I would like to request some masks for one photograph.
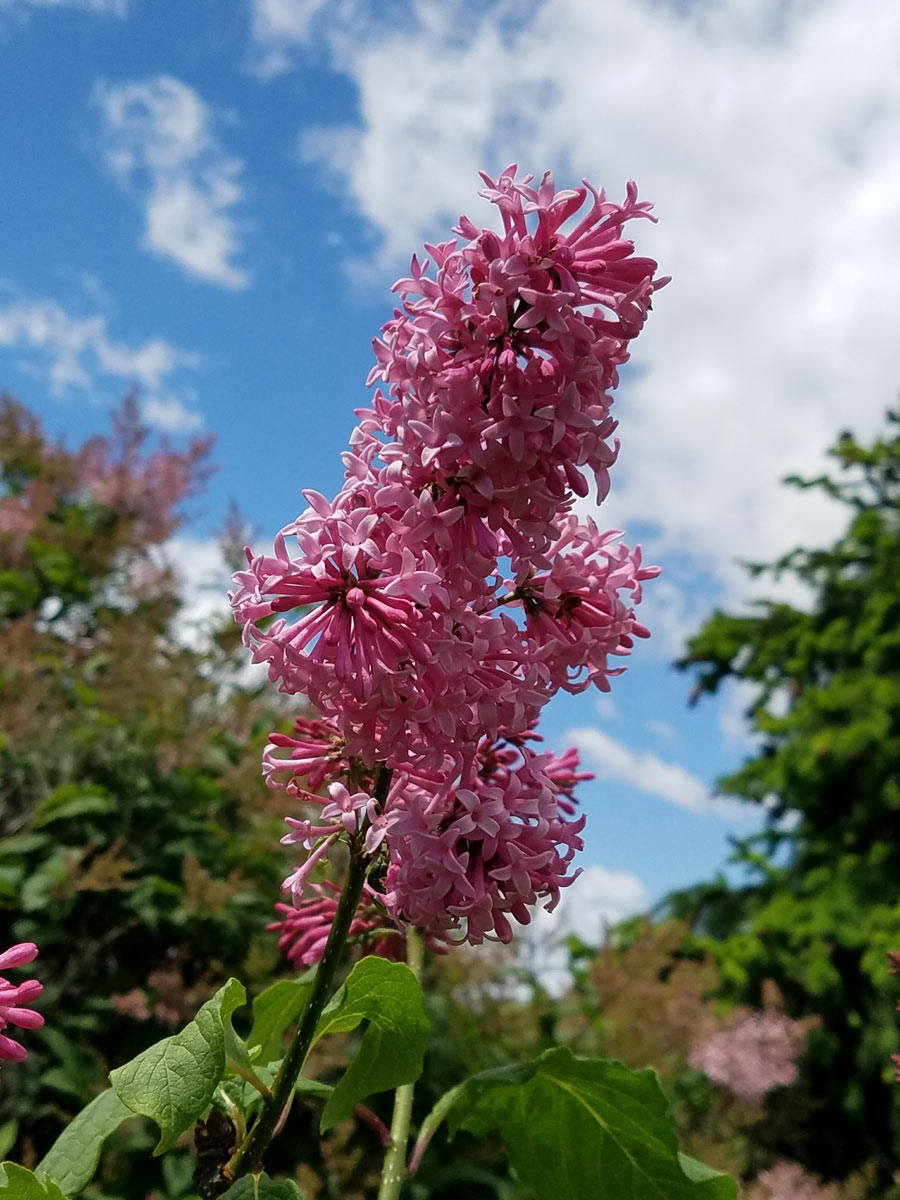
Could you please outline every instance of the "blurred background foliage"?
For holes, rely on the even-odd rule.
[[[795,581],[796,604],[772,600],[741,616],[716,611],[689,644],[679,666],[694,678],[692,700],[736,680],[746,687],[757,750],[720,789],[766,807],[767,830],[734,850],[744,881],[714,880],[668,898],[655,914],[616,927],[600,950],[568,940],[571,987],[556,996],[505,952],[457,952],[428,965],[432,1042],[416,1101],[419,1120],[442,1092],[472,1071],[530,1058],[555,1043],[656,1069],[672,1102],[687,1152],[744,1178],[748,1200],[896,1200],[900,1195],[900,1091],[893,1077],[900,979],[890,976],[886,951],[900,947],[900,428],[893,413],[882,438],[868,447],[843,434],[833,451],[839,474],[791,485],[822,490],[847,509],[847,529],[832,547],[794,552],[752,572]],[[150,442],[131,399],[116,414],[110,434],[71,451],[51,443],[25,409],[5,396],[0,416],[0,942],[38,941],[46,1027],[29,1037],[28,1062],[4,1071],[0,1097],[0,1152],[32,1165],[75,1112],[104,1087],[107,1070],[180,1026],[230,974],[253,990],[284,969],[266,926],[288,861],[276,847],[288,800],[262,786],[258,760],[269,730],[290,721],[269,691],[248,680],[235,626],[189,633],[181,589],[164,552],[209,471],[209,442],[197,440],[182,452]],[[288,1171],[302,1152],[297,1178],[309,1200],[363,1200],[377,1179],[382,1149],[368,1124],[348,1122],[319,1143],[316,1111],[299,1101],[269,1169]],[[439,1132],[410,1191],[411,1200],[525,1200],[497,1144]],[[191,1150],[151,1161],[153,1131],[138,1121],[124,1128],[105,1154],[91,1200],[177,1200],[193,1196]],[[795,1082],[749,1099],[741,1083],[760,1063],[741,1063],[736,1023],[760,1013],[802,1032]],[[733,1040],[728,1069],[714,1080],[697,1067],[697,1049],[724,1032]],[[340,1069],[348,1046],[334,1039],[320,1046],[314,1069],[325,1079]],[[232,515],[222,533],[227,558],[240,549],[240,521]],[[376,1097],[372,1109],[388,1121],[389,1097]]]

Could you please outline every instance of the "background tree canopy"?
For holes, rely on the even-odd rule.
[[[753,686],[755,695],[747,716],[759,739],[758,750],[738,771],[720,781],[721,790],[768,807],[768,832],[739,846],[735,858],[750,869],[753,882],[735,891],[720,881],[671,898],[672,912],[688,918],[721,969],[723,996],[734,1002],[759,1003],[764,980],[775,979],[793,1016],[819,1014],[800,1085],[775,1098],[755,1134],[762,1152],[776,1151],[830,1177],[842,1178],[868,1162],[876,1173],[872,1186],[886,1187],[900,1166],[900,1093],[893,1081],[889,1055],[897,1049],[896,981],[889,978],[886,951],[900,944],[900,591],[900,414],[890,413],[886,433],[866,447],[844,432],[830,453],[841,468],[840,475],[786,481],[793,486],[821,490],[848,511],[848,527],[834,545],[819,550],[797,549],[772,565],[749,570],[796,578],[809,590],[808,606],[763,601],[751,616],[715,612],[689,644],[679,666],[695,674],[694,700],[733,679]]]
[[[195,441],[184,453],[149,444],[131,399],[117,412],[111,437],[93,439],[74,452],[48,442],[37,422],[6,396],[0,409],[0,941],[34,940],[40,946],[46,1025],[19,1071],[4,1073],[0,1094],[2,1151],[15,1144],[26,1164],[44,1150],[66,1120],[103,1087],[110,1067],[181,1024],[238,965],[252,977],[276,962],[265,927],[278,892],[282,864],[272,848],[280,834],[280,810],[258,781],[260,748],[275,716],[254,691],[236,685],[235,635],[229,627],[201,650],[190,649],[177,637],[183,602],[161,551],[208,472],[208,441]]]

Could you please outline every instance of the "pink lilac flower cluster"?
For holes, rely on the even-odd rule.
[[[560,801],[559,773],[577,766],[527,749],[524,740],[545,703],[560,690],[608,689],[615,665],[647,631],[634,617],[643,582],[659,572],[589,519],[581,521],[570,511],[592,476],[602,500],[618,450],[610,394],[662,280],[622,234],[627,221],[650,216],[631,184],[621,205],[588,186],[558,192],[549,173],[536,188],[510,166],[482,192],[501,212],[502,232],[479,228],[463,216],[455,240],[426,246],[428,257],[394,286],[403,303],[375,341],[374,398],[350,436],[343,487],[333,500],[306,490],[307,509],[277,535],[273,554],[250,555],[230,597],[246,643],[283,692],[306,695],[323,719],[292,742],[274,738],[263,765],[271,785],[285,784],[285,765],[275,749],[290,750],[289,788],[302,793],[332,781],[318,824],[295,821],[290,837],[312,852],[288,883],[296,895],[334,837],[365,827],[368,852],[386,857],[382,896],[391,917],[441,932],[463,929],[469,941],[511,937],[510,918],[527,921],[527,906],[542,898],[553,904],[568,881],[582,825]],[[372,776],[379,765],[394,773],[386,803],[379,804],[341,768],[352,760]],[[506,746],[494,770],[484,775],[486,749],[499,741]]]
[[[341,757],[341,739],[333,725],[298,717],[294,737],[275,734],[263,757],[268,783],[320,808],[313,820],[286,819],[291,830],[282,841],[301,844],[312,852],[285,884],[299,898],[313,868],[339,834],[365,828],[366,846],[374,856],[383,847],[386,863],[380,890],[368,885],[364,905],[376,900],[391,922],[406,921],[426,930],[436,949],[464,924],[468,942],[478,944],[490,936],[507,942],[512,936],[511,917],[521,923],[529,922],[528,906],[543,898],[555,906],[561,889],[573,880],[569,865],[582,844],[583,817],[575,818],[574,786],[592,775],[578,770],[578,753],[571,748],[562,755],[536,753],[527,743],[541,740],[533,730],[492,740],[485,737],[476,749],[476,768],[466,787],[445,788],[454,766],[449,758],[443,771],[395,771],[384,805],[379,808],[369,791],[348,792],[349,760]],[[299,899],[295,912],[277,905],[284,918],[270,927],[281,932],[280,946],[293,961],[308,963],[319,958],[336,905],[335,898],[313,884],[316,899]],[[371,930],[385,924],[373,908],[357,912],[350,938],[371,938]],[[326,798],[302,788],[301,779],[321,781],[330,777]],[[287,748],[292,751],[290,759],[276,756]]]
[[[795,1082],[798,1074],[797,1061],[803,1052],[807,1033],[817,1019],[794,1020],[774,1008],[742,1011],[728,1027],[706,1038],[692,1047],[688,1060],[691,1066],[701,1071],[713,1082],[725,1088],[738,1098],[756,1104],[775,1088],[789,1086]]]
[[[6,1028],[10,1025],[26,1029],[35,1029],[43,1026],[44,1020],[40,1014],[25,1006],[38,998],[43,990],[42,983],[33,979],[14,985],[0,974],[0,1060],[19,1062],[27,1058],[27,1050],[18,1042],[5,1034]],[[18,943],[0,954],[0,971],[27,965],[37,957],[38,949],[34,943]]]

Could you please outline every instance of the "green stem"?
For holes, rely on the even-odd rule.
[[[412,1109],[414,1084],[406,1084],[397,1087],[391,1129],[391,1144],[385,1156],[380,1189],[377,1200],[398,1200],[403,1186],[407,1179],[406,1156]],[[424,954],[424,945],[422,935],[417,929],[409,928],[406,935],[408,965],[419,982],[421,976]]]
[[[260,1165],[282,1115],[293,1096],[293,1091],[312,1043],[321,1014],[330,995],[335,975],[343,957],[347,935],[361,896],[369,863],[361,834],[357,834],[351,841],[349,866],[328,939],[316,973],[312,989],[292,1042],[273,1083],[271,1095],[264,1105],[246,1140],[240,1145],[222,1172],[225,1182],[233,1181],[251,1172]],[[383,767],[379,767],[373,795],[383,805],[389,788],[391,772]]]

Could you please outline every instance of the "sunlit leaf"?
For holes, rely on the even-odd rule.
[[[346,1072],[338,1082],[322,1114],[321,1129],[325,1131],[349,1115],[357,1103],[372,1094],[396,1088],[401,1084],[413,1082],[420,1076],[428,1024],[422,991],[413,973],[404,963],[394,963],[372,956],[358,962],[343,986],[322,1014],[316,1033],[317,1038],[327,1033],[351,1031],[366,1019],[368,1025],[360,1045]]]
[[[20,1165],[10,1162],[0,1163],[0,1200],[66,1200],[65,1195],[52,1179],[39,1177]]]
[[[245,988],[235,979],[230,979],[198,1012],[195,1018],[181,1032],[154,1045],[127,1064],[111,1072],[110,1080],[120,1100],[132,1111],[152,1118],[160,1128],[161,1137],[154,1153],[159,1155],[172,1146],[179,1136],[199,1118],[211,1102],[213,1094],[225,1071],[226,1053],[225,1024],[230,1023],[231,1015],[246,999]]]
[[[565,1048],[557,1048],[526,1064],[483,1073],[465,1082],[459,1089],[449,1114],[451,1132],[461,1127],[479,1136],[499,1128],[517,1173],[539,1200],[558,1200],[562,1197],[591,1197],[600,1200],[735,1200],[737,1192],[734,1181],[679,1155],[675,1127],[655,1074],[650,1070],[635,1071],[612,1061],[578,1058]]]

